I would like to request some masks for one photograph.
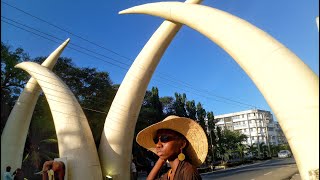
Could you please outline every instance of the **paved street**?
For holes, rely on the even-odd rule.
[[[240,180],[281,180],[289,178],[298,172],[297,167],[293,158],[288,158],[284,159],[274,159],[260,162],[248,165],[245,165],[232,168],[229,168],[225,170],[220,170],[208,173],[201,174],[203,180]],[[142,180],[147,179],[144,177],[140,177],[137,179]]]
[[[211,173],[202,174],[203,180],[208,180],[212,179],[217,180],[235,180],[233,179],[242,180],[281,180],[290,177],[298,171],[297,167],[293,158],[289,158],[287,159],[275,159],[269,160],[262,162],[249,165],[246,165],[228,169],[226,170],[213,172]]]

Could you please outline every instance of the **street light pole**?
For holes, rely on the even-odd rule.
[[[260,160],[260,143],[258,130],[257,119],[255,119],[255,126],[257,138],[258,152],[258,157]]]
[[[213,147],[212,136],[212,132],[210,129],[210,137],[211,145],[212,159],[212,164],[214,160],[214,154]]]
[[[271,154],[270,145],[268,131],[268,122],[267,124],[265,113],[263,113],[262,116],[263,116],[263,120],[265,127],[266,134],[266,138],[268,149],[268,151],[271,158]]]

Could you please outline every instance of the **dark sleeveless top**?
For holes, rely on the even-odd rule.
[[[193,166],[193,165],[186,161],[180,161],[175,173],[173,180],[202,180],[201,176],[200,175],[197,170],[197,168]],[[166,173],[156,180],[168,180],[168,173]]]

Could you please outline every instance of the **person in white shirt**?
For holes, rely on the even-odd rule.
[[[132,161],[131,166],[131,180],[137,180],[137,172],[135,163]]]
[[[6,168],[6,171],[3,176],[4,180],[13,180],[14,176],[10,173],[11,169],[10,165],[9,167],[8,165]]]

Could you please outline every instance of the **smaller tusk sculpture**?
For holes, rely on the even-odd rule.
[[[102,179],[102,173],[96,146],[94,142],[93,136],[86,117],[76,98],[64,82],[50,70],[36,63],[30,62],[24,62],[15,66],[16,68],[20,68],[28,72],[38,83],[42,89],[48,101],[53,118],[58,140],[59,153],[60,157],[67,157],[67,179],[74,180]]]
[[[5,171],[6,166],[10,165],[13,170],[21,168],[23,156],[24,149],[27,135],[31,120],[33,112],[41,90],[35,79],[30,78],[23,91],[11,111],[4,128],[1,137],[1,173],[2,175]],[[69,38],[59,46],[56,50],[52,52],[42,64],[42,66],[52,69],[56,63],[59,57],[70,40]]]

